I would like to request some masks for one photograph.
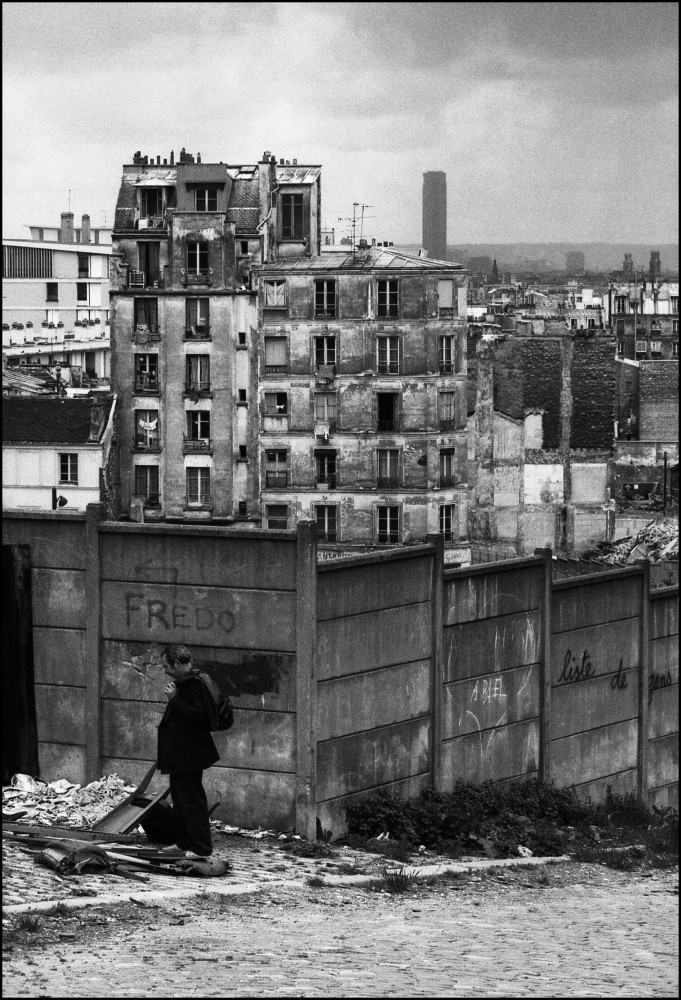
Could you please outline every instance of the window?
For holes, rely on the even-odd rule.
[[[671,355],[673,359],[679,357],[679,344],[677,340],[671,344]]]
[[[160,446],[159,431],[159,414],[158,410],[135,410],[135,447],[139,449],[158,449]]]
[[[208,355],[187,355],[186,360],[186,391],[190,393],[193,392],[206,392],[210,390],[210,359]]]
[[[336,451],[315,451],[316,479],[317,485],[323,485],[330,489],[335,489],[337,480],[336,457]]]
[[[159,386],[158,377],[158,354],[135,354],[135,389],[137,392],[152,391],[158,391]]]
[[[397,279],[387,279],[377,281],[377,313],[378,317],[398,317],[398,291],[399,283]]]
[[[264,392],[264,411],[266,416],[279,416],[287,414],[288,410],[288,397],[286,392]]]
[[[52,278],[53,251],[34,247],[16,246],[3,246],[3,265],[2,278]]]
[[[249,245],[247,240],[240,240],[240,251],[241,255],[247,255],[249,252]]]
[[[59,453],[60,473],[60,484],[78,485],[78,453]]]
[[[315,510],[315,514],[319,540],[327,542],[337,542],[337,505],[316,505]]]
[[[395,543],[399,542],[399,516],[400,510],[399,506],[379,506],[377,509],[377,544]]]
[[[303,228],[303,194],[283,194],[281,197],[282,221],[282,226],[281,231],[283,239],[303,239],[304,235]]]
[[[336,393],[315,393],[314,397],[315,415],[315,422],[322,423],[328,423],[330,429],[335,429],[337,417],[337,397]]]
[[[440,394],[440,429],[445,430],[455,429],[455,392],[444,392]]]
[[[206,506],[210,505],[210,469],[206,467],[188,467],[186,470],[186,497],[187,505],[191,505]]]
[[[378,488],[395,488],[399,486],[399,449],[377,449],[377,484]]]
[[[379,374],[399,374],[399,337],[393,336],[381,336],[377,338],[377,370]]]
[[[135,496],[144,498],[145,502],[145,506],[159,506],[160,501],[159,488],[159,470],[158,466],[145,466],[135,466]]]
[[[617,336],[621,338],[625,335],[625,320],[616,320],[616,328]]]
[[[266,513],[266,523],[268,529],[288,529],[288,505],[284,504],[277,504],[273,505],[269,504],[265,507]]]
[[[134,300],[134,308],[135,330],[138,331],[158,332],[158,300],[155,298],[138,298]]]
[[[623,314],[627,312],[627,301],[628,301],[626,296],[616,297],[616,313]]]
[[[679,329],[679,321],[677,320],[672,320],[672,334],[674,335],[678,335]]]
[[[204,338],[208,336],[209,328],[209,298],[189,298],[186,302],[186,336],[192,338]]]
[[[210,445],[211,416],[210,411],[193,411],[187,413],[187,431],[185,439],[185,443],[193,450],[207,450]]]
[[[623,357],[625,353],[625,344],[624,340],[617,340],[617,356]]]
[[[247,446],[242,444],[243,445],[239,445],[239,460],[247,460],[248,456],[247,450]]]
[[[324,279],[315,281],[315,317],[336,317],[336,284],[334,280],[328,280]]]
[[[238,331],[238,346],[246,346],[246,331]]]
[[[78,282],[76,285],[77,297],[77,303],[88,303],[88,287],[87,283]]]
[[[439,512],[439,532],[444,535],[444,541],[455,541],[456,533],[455,527],[456,523],[456,505],[450,504],[440,505]]]
[[[678,296],[670,296],[671,310],[672,313],[679,313],[679,300]]]
[[[661,358],[661,350],[662,346],[661,341],[650,341],[650,348],[651,358]]]
[[[58,291],[58,282],[48,282],[46,285],[46,302],[58,302],[59,298]]]
[[[399,395],[396,393],[377,393],[377,431],[393,431],[398,429],[398,415]]]
[[[248,511],[247,508],[247,501],[238,501],[238,516],[243,517],[247,516]]]
[[[208,243],[204,241],[198,242],[187,242],[187,270],[190,275],[207,275],[209,270],[208,265]]]
[[[438,312],[439,318],[452,318],[456,314],[457,294],[455,288],[454,281],[450,279],[438,280]]]
[[[161,277],[160,260],[160,242],[146,240],[138,243],[138,256],[139,272],[130,275],[130,284],[141,284],[147,287],[151,287],[159,282]]]
[[[265,372],[271,374],[282,373],[286,373],[287,369],[287,341],[285,337],[265,337]]]
[[[238,389],[238,403],[243,405],[247,405],[247,389]]]
[[[198,188],[195,192],[195,208],[197,212],[217,212],[217,189],[211,188]]]
[[[455,449],[450,448],[440,450],[440,488],[455,486]]]
[[[163,197],[162,189],[156,188],[145,188],[140,191],[140,212],[142,217],[156,216],[161,216],[163,212]]]
[[[286,308],[286,280],[264,280],[264,308]]]
[[[288,484],[288,475],[287,450],[266,450],[266,465],[265,469],[266,477],[266,487],[271,488],[285,488]]]
[[[317,370],[324,369],[331,369],[330,374],[335,371],[336,357],[336,336],[320,336],[314,338],[315,358],[315,366]]]
[[[86,278],[90,277],[89,258],[88,254],[81,254],[77,254],[78,262],[78,278]]]
[[[447,335],[439,337],[439,371],[442,373],[453,373],[456,369],[455,365],[456,351],[456,338],[452,335]]]

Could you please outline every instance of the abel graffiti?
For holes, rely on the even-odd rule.
[[[596,676],[596,670],[588,650],[584,650],[581,657],[573,654],[571,649],[567,649],[560,675],[556,684],[571,684],[590,679]],[[624,670],[623,658],[620,658],[617,671],[611,680],[611,687],[613,691],[626,689],[629,685]]]

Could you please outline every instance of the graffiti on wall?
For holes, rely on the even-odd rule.
[[[148,629],[160,628],[169,631],[173,629],[195,629],[198,633],[217,628],[227,633],[233,630],[235,622],[234,614],[228,609],[219,610],[156,599],[149,599],[138,593],[126,593],[126,623],[129,628],[133,622],[139,623],[143,621]]]
[[[648,681],[648,705],[652,704],[654,692],[672,685],[672,679],[671,672],[667,671],[666,673],[650,673]]]
[[[561,671],[556,684],[572,684],[591,679],[597,675],[596,670],[588,650],[584,650],[581,656],[572,654],[572,650],[567,648]],[[628,681],[624,671],[623,658],[620,658],[617,671],[611,680],[611,690],[622,690],[628,688]]]

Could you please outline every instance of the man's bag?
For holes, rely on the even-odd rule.
[[[233,708],[230,698],[224,694],[210,676],[202,671],[196,671],[202,683],[210,719],[210,730],[214,732],[227,730],[232,727],[234,720]]]

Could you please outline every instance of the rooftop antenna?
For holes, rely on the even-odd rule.
[[[105,229],[107,225],[107,215],[106,210],[102,210],[102,215],[103,213],[104,220],[103,225]]]
[[[374,206],[353,202],[353,213],[352,217],[338,217],[338,221],[348,222],[351,224],[352,240],[352,253],[356,252],[357,244],[356,234],[358,222],[360,226],[360,240],[362,239],[364,216],[364,209]],[[360,218],[358,220],[357,213],[357,209],[361,209]]]

